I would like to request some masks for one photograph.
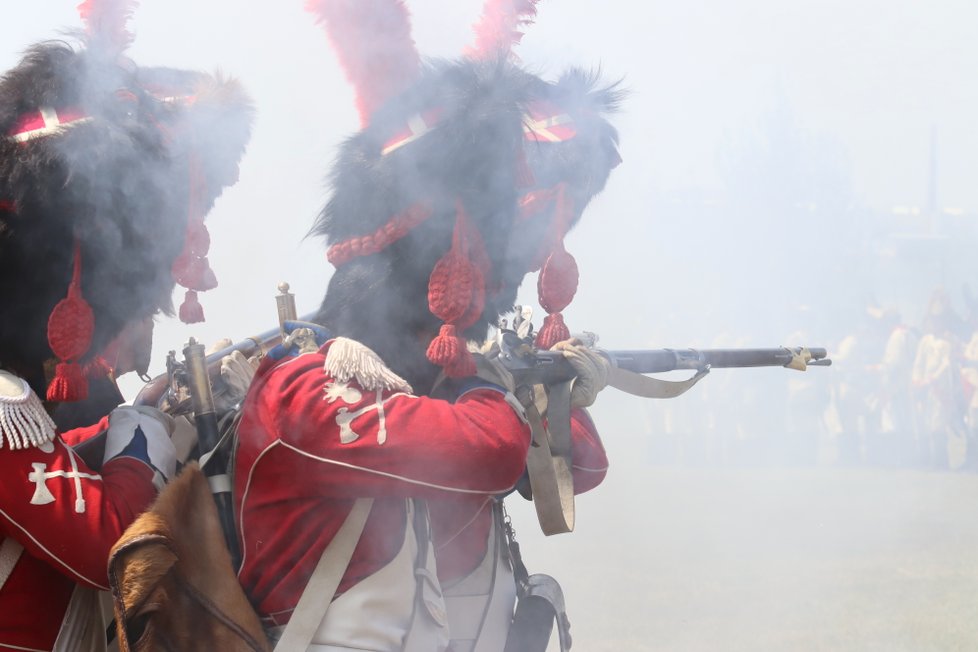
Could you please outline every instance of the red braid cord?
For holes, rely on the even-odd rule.
[[[76,401],[85,399],[88,394],[88,384],[82,367],[78,360],[89,350],[94,330],[94,314],[81,292],[81,257],[80,244],[76,238],[74,245],[73,260],[73,272],[66,297],[55,306],[48,320],[47,335],[49,345],[52,351],[61,362],[56,366],[56,373],[47,390],[47,401]]]
[[[553,225],[555,244],[553,250],[542,267],[538,279],[538,294],[540,305],[548,314],[536,338],[536,346],[542,349],[549,349],[556,343],[569,338],[570,334],[560,313],[569,305],[575,296],[579,281],[579,271],[576,261],[572,255],[565,250],[563,240],[573,216],[573,206],[566,194],[565,188],[561,187],[558,191]]]
[[[441,328],[439,334],[429,345],[427,356],[431,362],[444,368],[446,375],[450,377],[462,377],[475,374],[475,363],[459,331],[468,325],[461,321],[472,313],[472,306],[484,300],[485,293],[483,275],[468,257],[469,250],[468,219],[460,201],[457,206],[456,219],[451,248],[436,264],[429,278],[428,301],[431,312],[445,323]]]
[[[371,234],[355,237],[329,247],[327,251],[327,260],[337,268],[356,257],[369,255],[377,253],[404,237],[414,228],[432,216],[431,206],[421,203],[416,203],[396,215],[384,225]]]
[[[188,221],[183,250],[171,267],[171,272],[175,281],[188,290],[178,312],[181,321],[188,324],[204,322],[205,318],[197,293],[212,290],[219,284],[207,258],[211,242],[209,233],[204,223],[206,184],[199,156],[196,151],[192,151],[188,161],[189,174],[188,197]]]

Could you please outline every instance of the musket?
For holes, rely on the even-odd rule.
[[[775,348],[714,349],[680,349],[612,350],[596,349],[614,368],[638,374],[661,373],[679,370],[689,370],[700,372],[711,369],[730,368],[781,367],[803,371],[810,366],[831,366],[825,347],[779,347]],[[517,384],[540,384],[549,385],[574,378],[575,372],[560,352],[527,349],[524,342],[511,342],[512,333],[503,332],[503,341],[509,341],[507,346],[502,347],[500,354],[503,363],[517,378]]]
[[[529,310],[519,307],[511,328],[501,323],[495,343],[487,355],[496,357],[514,377],[517,397],[527,410],[533,438],[527,462],[534,501],[544,534],[553,534],[573,530],[573,486],[570,477],[570,395],[576,372],[561,352],[538,350],[533,343],[534,337]],[[824,347],[788,347],[745,349],[702,349],[607,350],[596,347],[596,335],[586,334],[579,338],[610,362],[609,385],[635,395],[650,398],[673,398],[687,391],[714,368],[781,367],[803,371],[810,366],[827,366],[831,364]],[[136,397],[135,404],[154,405],[170,413],[186,413],[198,394],[206,396],[212,384],[219,387],[221,360],[237,350],[247,357],[260,356],[283,341],[286,321],[295,320],[294,298],[288,293],[288,284],[281,284],[278,300],[279,327],[228,346],[195,362],[197,383],[204,379],[210,380],[207,389],[189,389],[188,372],[191,362],[178,363],[172,351],[168,359],[167,372],[151,380]],[[659,380],[644,374],[688,370],[696,372],[684,381]],[[210,434],[199,430],[201,452],[215,449],[205,441]],[[206,415],[211,408],[194,404],[193,412]],[[223,474],[226,459],[210,462]],[[540,401],[541,392],[533,388],[544,388],[546,400]],[[229,541],[236,535],[227,529]],[[315,317],[308,315],[302,321],[312,321]],[[213,427],[204,424],[205,431]]]
[[[296,311],[293,294],[289,292],[290,287],[288,283],[279,283],[279,293],[276,297],[279,325],[255,336],[249,337],[206,355],[204,363],[212,388],[221,386],[220,380],[221,360],[237,351],[247,358],[260,358],[281,342],[285,332],[285,321],[296,321]],[[176,411],[176,405],[188,406],[188,398],[183,373],[183,366],[177,360],[175,351],[170,351],[167,358],[166,372],[158,375],[145,384],[132,402],[136,405],[146,405],[159,408],[171,413]],[[311,313],[301,317],[300,321],[311,322],[316,314]],[[216,394],[220,398],[220,388]]]
[[[810,366],[831,366],[825,347],[788,347],[744,349],[684,349],[606,350],[597,347],[597,336],[590,332],[574,336],[607,359],[613,369],[634,374],[662,373],[679,370],[691,370],[702,376],[712,369],[726,368],[781,367],[803,371]],[[498,347],[491,348],[490,355],[498,355],[503,365],[513,374],[517,385],[543,385],[550,386],[573,379],[576,373],[560,352],[538,350],[533,343],[534,338],[532,325],[529,321],[530,311],[517,305],[515,319],[511,329],[503,323],[497,336]]]
[[[532,499],[544,534],[551,535],[573,531],[575,519],[571,429],[571,394],[576,371],[560,352],[538,350],[535,345],[528,309],[517,307],[512,329],[503,323],[487,356],[497,356],[500,363],[513,375],[517,398],[524,408],[532,439],[527,458],[528,484],[518,487],[524,496]],[[808,366],[827,366],[831,363],[824,348],[788,347],[756,349],[711,349],[602,350],[596,347],[596,337],[590,333],[577,338],[609,360],[608,385],[631,394],[648,398],[674,398],[689,390],[714,368],[730,368],[776,366],[805,371]],[[683,381],[664,381],[643,374],[691,369],[695,374]]]
[[[140,392],[134,401],[135,405],[150,405],[170,414],[192,413],[198,440],[199,463],[209,482],[230,556],[235,567],[240,563],[240,552],[234,520],[230,478],[228,474],[229,454],[229,438],[233,436],[235,411],[230,411],[230,422],[223,422],[215,401],[213,387],[223,385],[217,382],[220,378],[222,360],[236,351],[248,358],[260,357],[279,343],[285,335],[285,322],[296,319],[294,297],[289,291],[289,285],[283,282],[279,287],[280,293],[276,298],[278,308],[279,326],[260,335],[243,340],[207,355],[204,346],[191,338],[183,350],[183,362],[177,362],[175,351],[170,351],[167,360],[167,372],[151,380]]]
[[[232,562],[236,568],[241,558],[234,524],[230,477],[227,472],[228,456],[225,447],[221,446],[221,430],[206,366],[205,347],[191,338],[183,351],[187,382],[193,409],[194,424],[198,435],[198,448],[203,453],[199,461],[203,471],[209,482]]]

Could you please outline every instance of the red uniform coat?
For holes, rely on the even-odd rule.
[[[107,591],[106,569],[109,550],[125,529],[152,501],[157,493],[152,483],[154,472],[145,462],[129,457],[119,457],[107,462],[100,471],[92,471],[64,442],[78,443],[107,428],[107,419],[94,426],[70,431],[43,446],[14,450],[5,445],[0,450],[0,533],[17,541],[25,548],[0,592],[0,649],[31,650],[52,650],[76,582]]]
[[[256,374],[245,403],[235,467],[235,499],[243,556],[239,579],[261,615],[274,624],[286,623],[323,551],[346,518],[356,497],[375,497],[373,509],[339,589],[340,593],[389,562],[400,548],[406,525],[405,498],[425,498],[430,514],[439,575],[444,583],[464,576],[478,565],[485,553],[491,518],[490,499],[510,491],[523,474],[530,437],[529,428],[506,401],[502,389],[480,387],[464,393],[453,402],[412,395],[406,385],[370,390],[357,378],[326,371],[328,351],[342,340],[332,340],[317,352],[278,361],[266,360]],[[573,425],[575,481],[578,492],[598,485],[608,464],[590,419],[578,410]]]

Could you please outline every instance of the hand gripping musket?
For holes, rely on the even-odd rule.
[[[280,293],[276,298],[279,326],[257,336],[251,337],[209,354],[205,354],[205,348],[192,338],[183,350],[184,360],[179,362],[174,351],[170,351],[167,360],[167,371],[149,381],[139,393],[134,401],[135,405],[150,405],[172,415],[192,414],[198,437],[199,464],[207,477],[217,506],[228,549],[235,564],[240,560],[236,529],[234,524],[230,477],[228,473],[230,439],[236,426],[237,410],[220,415],[213,388],[217,386],[219,398],[222,391],[221,372],[222,360],[236,351],[248,358],[259,358],[281,342],[284,335],[286,321],[296,320],[294,297],[289,291],[289,285],[283,282],[279,287]]]
[[[575,372],[560,352],[536,350],[528,309],[518,307],[512,328],[501,327],[489,355],[496,357],[514,376],[517,397],[526,409],[532,435],[527,464],[530,485],[523,495],[532,496],[542,530],[547,535],[572,531],[574,526],[574,494],[571,467],[570,397]],[[577,337],[610,361],[609,385],[627,393],[647,398],[674,398],[689,390],[714,368],[731,368],[775,366],[804,371],[810,366],[830,366],[825,348],[708,349],[604,350],[595,348],[597,338],[592,333]],[[677,370],[690,370],[696,372],[684,381],[666,381],[642,375]]]

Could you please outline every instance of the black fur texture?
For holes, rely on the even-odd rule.
[[[183,124],[186,115],[152,97],[140,84],[138,69],[129,62],[64,42],[48,42],[30,47],[22,61],[0,79],[0,135],[7,136],[21,117],[42,107],[77,108],[93,119],[54,135],[17,143],[0,136],[0,201],[13,202],[16,211],[0,209],[0,366],[26,377],[39,393],[44,389],[43,364],[52,356],[46,337],[47,319],[54,305],[65,297],[71,274],[74,239],[80,240],[82,264],[82,292],[95,313],[95,332],[89,356],[97,354],[127,323],[161,312],[172,312],[171,295],[174,285],[169,268],[183,247],[188,215],[189,177]],[[241,153],[247,134],[232,150]]]
[[[614,87],[600,88],[596,76],[573,70],[552,84],[505,60],[481,62],[467,60],[429,65],[416,86],[378,111],[366,128],[345,143],[330,176],[332,195],[311,232],[325,237],[330,245],[373,232],[416,201],[427,201],[434,209],[432,217],[380,253],[351,260],[334,272],[317,319],[334,334],[356,338],[374,349],[397,372],[409,380],[417,391],[425,392],[439,371],[425,359],[426,346],[441,324],[428,310],[426,285],[435,263],[450,248],[458,200],[483,238],[492,268],[485,285],[490,289],[482,317],[465,332],[468,339],[485,339],[488,329],[513,308],[518,288],[526,274],[534,269],[551,231],[552,213],[519,221],[518,201],[527,191],[567,183],[576,208],[575,223],[584,207],[604,186],[617,158],[617,134],[603,116],[617,107],[618,93]],[[578,137],[562,143],[523,142],[523,117],[528,104],[539,99],[558,104],[576,120]],[[414,115],[437,106],[442,112],[436,127],[421,138],[382,157],[381,148]],[[533,188],[519,187],[521,159],[530,165],[534,179]]]

